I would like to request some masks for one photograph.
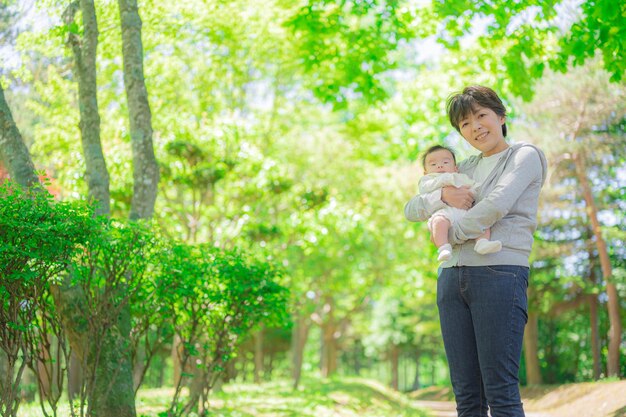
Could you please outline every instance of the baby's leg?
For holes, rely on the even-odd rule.
[[[502,248],[502,243],[499,241],[490,241],[490,229],[487,229],[483,234],[476,239],[476,243],[474,247],[475,251],[480,254],[489,254],[499,252]]]
[[[448,231],[451,224],[449,220],[442,215],[435,215],[431,220],[430,224],[433,242],[437,246],[439,255],[438,256],[438,261],[445,261],[450,259],[452,250],[451,246],[448,242]]]

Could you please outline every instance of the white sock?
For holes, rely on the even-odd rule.
[[[485,254],[489,254],[498,252],[502,249],[502,245],[501,241],[495,240],[496,241],[491,241],[484,238],[480,238],[475,244],[474,249],[477,253],[484,255]]]
[[[452,248],[450,244],[449,243],[443,245],[438,248],[438,261],[441,262],[446,261],[450,259],[452,254]]]

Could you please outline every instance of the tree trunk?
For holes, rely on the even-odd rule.
[[[84,312],[89,310],[86,305],[86,300],[81,287],[71,286],[67,284],[62,288],[57,287],[53,289],[53,295],[60,315],[68,335],[72,349],[85,367],[83,375],[87,379],[88,413],[94,417],[136,417],[131,357],[130,330],[130,316],[127,312],[128,308],[122,310],[110,328],[106,330],[99,341],[90,340],[89,327]]]
[[[357,339],[354,344],[353,346],[354,364],[354,369],[355,375],[360,376],[360,373],[362,366],[361,362],[362,346],[360,339]]]
[[[231,358],[225,365],[225,372],[222,377],[226,383],[234,381],[237,377],[237,371],[236,362],[237,364],[236,358]]]
[[[104,332],[99,346],[90,338],[86,341],[85,329],[78,329],[76,320],[65,320],[67,328],[73,327],[71,333],[75,333],[73,348],[79,347],[77,352],[87,366],[86,373],[88,378],[88,411],[96,417],[132,417],[136,415],[134,397],[130,336],[130,307],[126,304],[110,329]],[[96,214],[110,215],[109,177],[100,141],[100,118],[98,110],[96,75],[96,54],[98,39],[98,32],[95,9],[93,0],[80,0],[84,28],[82,40],[70,34],[70,41],[74,53],[79,90],[80,125],[83,148],[86,163],[89,197],[99,202]],[[73,2],[65,13],[66,24],[72,23],[77,9],[77,3]],[[72,297],[84,298],[77,287]],[[77,303],[69,303],[67,311],[76,308]],[[68,298],[62,293],[61,300]]]
[[[147,362],[145,344],[141,342],[137,344],[133,366],[133,383],[135,392],[143,382],[144,378],[144,374],[146,370],[146,360]]]
[[[606,284],[606,288],[608,299],[608,310],[610,323],[607,368],[608,376],[620,376],[620,349],[622,328],[621,323],[619,301],[617,289],[615,284],[612,280],[612,268],[605,241],[603,237],[597,214],[597,209],[587,175],[584,157],[581,153],[576,153],[573,157],[576,169],[576,174],[578,178],[586,205],[586,210],[590,221],[601,266],[603,278]]]
[[[133,157],[133,176],[134,184],[130,219],[152,218],[159,180],[159,171],[154,152],[152,138],[151,114],[145,82],[143,66],[143,49],[141,37],[142,24],[136,0],[118,0],[121,21],[124,73],[124,81],[129,111],[130,129]]]
[[[529,311],[528,320],[524,336],[524,351],[526,366],[526,379],[528,385],[537,385],[542,384],[542,379],[538,356],[538,312]]]
[[[160,357],[160,360],[162,365],[158,367],[158,374],[157,379],[156,388],[162,388],[164,383],[164,374],[165,376],[164,370],[165,366],[164,365],[165,358]]]
[[[421,359],[421,355],[420,350],[416,349],[414,358],[415,362],[415,375],[411,390],[414,391],[419,389],[420,387],[420,377],[419,372]]]
[[[590,316],[591,338],[592,351],[593,363],[593,377],[596,381],[600,379],[602,371],[601,369],[600,348],[600,339],[598,317],[598,300],[596,296],[590,298]]]
[[[182,378],[183,372],[181,360],[182,355],[184,347],[180,338],[176,333],[173,340],[171,353],[171,357],[173,364],[173,386],[176,387],[179,383],[180,379]]]
[[[4,162],[13,180],[22,187],[26,188],[39,182],[29,152],[15,123],[11,112],[5,99],[4,92],[0,84],[0,157]],[[19,404],[19,384],[26,366],[30,358],[24,356],[31,353],[18,347],[19,341],[13,339],[11,344],[15,347],[9,351],[0,348],[0,413],[4,416],[16,416]],[[21,357],[19,364],[17,363],[18,351]]]
[[[396,344],[392,344],[390,348],[389,354],[391,370],[391,380],[390,385],[396,392],[399,388],[399,363],[400,349]]]
[[[143,48],[141,38],[141,21],[136,0],[119,0],[118,5],[120,10],[124,80],[129,112],[130,132],[133,156],[133,178],[134,182],[130,216],[130,220],[149,219],[153,215],[159,178],[159,174],[152,142],[151,116],[143,70]],[[130,306],[126,304],[120,313],[116,335],[119,343],[109,345],[105,351],[105,358],[113,360],[117,355],[119,367],[118,380],[114,382],[116,388],[110,391],[110,398],[102,399],[112,406],[111,400],[132,402],[133,407],[121,410],[131,416],[135,416],[132,364],[130,342]],[[101,371],[106,371],[107,364],[103,362]]]
[[[0,157],[7,168],[12,179],[17,183],[23,187],[28,187],[39,182],[29,152],[15,123],[11,112],[5,99],[4,92],[0,84]]]
[[[54,354],[51,350],[53,345],[52,341],[52,337],[48,335],[45,341],[41,340],[38,342],[37,355],[34,366],[36,367],[37,384],[39,389],[39,394],[42,400],[49,400],[53,395],[53,390],[58,391],[58,387],[53,386],[57,379],[56,372],[57,368],[52,360]]]
[[[70,362],[68,366],[68,394],[70,399],[73,400],[79,397],[81,392],[84,381],[84,376],[83,365],[80,357],[75,350],[72,350],[70,357]]]
[[[273,370],[274,369],[273,364],[274,366],[275,353],[270,353],[269,357],[269,361],[266,363],[264,363],[264,377],[268,380],[272,380]]]
[[[599,380],[602,372],[601,363],[599,323],[598,314],[598,299],[597,295],[590,295],[589,300],[591,339],[592,356],[593,360],[593,376],[594,380]],[[596,265],[594,261],[596,259],[591,249],[589,252],[589,258],[591,261],[589,278],[593,285],[598,285],[596,269]]]
[[[6,353],[2,350],[0,350],[0,378],[8,373],[8,359]]]
[[[304,312],[296,312],[296,316],[292,330],[292,344],[291,348],[292,354],[292,368],[293,388],[297,390],[301,377],[304,354],[304,350],[310,329],[310,323]]]
[[[115,324],[110,328],[101,345],[92,347],[89,365],[91,369],[95,368],[95,379],[90,398],[90,407],[93,411],[92,416],[97,417],[136,417],[131,354],[131,347],[129,342],[131,325],[130,316],[123,308]],[[94,349],[99,349],[98,355],[94,355]],[[97,361],[97,365],[92,364],[93,359]]]
[[[203,382],[206,370],[196,365],[198,363],[204,363],[203,353],[198,356],[190,356],[191,369],[190,372],[193,376],[188,381],[189,399],[186,408],[185,406],[186,413],[190,414],[193,411],[200,415],[201,415],[202,403],[201,398],[203,394]],[[222,389],[223,379],[219,378],[218,386],[220,391]]]
[[[264,373],[264,354],[263,347],[264,333],[264,329],[260,328],[254,335],[254,382],[258,384],[261,380]]]
[[[326,312],[326,316],[322,324],[321,372],[323,377],[329,377],[335,374],[337,367],[337,345],[336,334],[338,329],[334,317],[334,301],[331,296],[326,298],[324,309]]]
[[[102,149],[100,135],[100,120],[97,97],[96,61],[98,38],[98,29],[95,8],[93,0],[80,0],[80,8],[82,12],[83,28],[82,40],[77,34],[70,34],[69,39],[74,55],[75,63],[74,71],[78,84],[80,119],[79,125],[81,133],[83,153],[85,160],[89,199],[97,201],[96,214],[110,215],[109,176]],[[71,24],[74,20],[74,16],[77,10],[77,4],[75,1],[66,11],[65,16],[66,24]]]
[[[431,361],[430,385],[435,385],[436,381],[436,369],[437,371],[436,365],[434,360]]]
[[[36,390],[31,387],[35,386],[38,382],[36,376],[30,368],[26,368],[23,373],[21,380],[20,389],[20,402],[31,403],[35,401],[36,395]]]

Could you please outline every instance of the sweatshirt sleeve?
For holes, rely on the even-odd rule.
[[[542,180],[542,166],[539,154],[533,147],[521,147],[512,155],[493,190],[482,200],[467,212],[463,218],[453,225],[449,231],[449,240],[451,244],[461,244],[467,240],[476,238],[507,214],[518,199],[531,183]]]
[[[439,188],[429,193],[416,195],[405,205],[404,209],[405,217],[410,221],[416,222],[425,221],[437,210],[447,207],[445,203],[441,201],[441,189]]]

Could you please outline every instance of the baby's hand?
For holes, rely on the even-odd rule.
[[[471,208],[474,202],[474,197],[472,192],[469,186],[456,187],[452,186],[447,186],[442,188],[441,196],[441,200],[449,206],[461,209],[468,210]]]

